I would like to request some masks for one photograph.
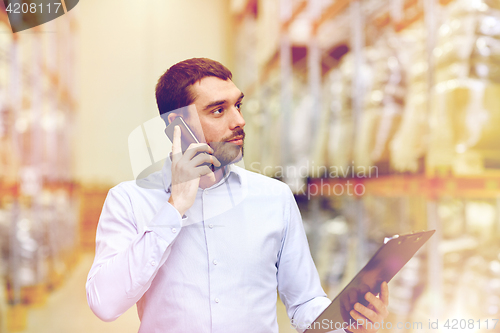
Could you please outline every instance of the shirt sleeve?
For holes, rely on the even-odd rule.
[[[287,204],[285,208],[285,217],[286,224],[280,252],[278,256],[278,290],[281,299],[285,305],[292,325],[297,331],[302,332],[316,319],[331,302],[327,297],[321,286],[318,273],[311,256],[307,240],[299,210],[291,192],[289,190]]]
[[[92,311],[101,319],[105,321],[113,321],[135,304],[149,288],[158,271],[170,254],[171,246],[179,233],[182,225],[182,219],[179,213],[172,205],[167,202],[160,208],[143,232],[139,233],[135,219],[132,211],[130,199],[117,188],[113,188],[109,192],[105,201],[99,221],[96,236],[96,253],[94,262],[89,273],[86,285],[87,300]]]

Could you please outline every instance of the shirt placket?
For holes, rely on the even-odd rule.
[[[202,219],[204,233],[207,249],[208,286],[209,286],[211,330],[212,333],[224,332],[223,323],[224,309],[228,304],[227,294],[224,288],[224,279],[228,278],[227,271],[222,271],[226,263],[223,254],[218,252],[217,242],[220,241],[217,236],[220,232],[221,223],[220,219],[213,218],[220,207],[220,200],[229,200],[226,192],[229,180],[227,178],[212,187],[202,190],[201,197],[202,210],[203,214]]]
[[[212,285],[213,281],[212,274],[213,273],[212,268],[213,263],[212,263],[214,255],[213,254],[213,248],[210,241],[212,238],[211,232],[213,229],[213,224],[206,224],[206,217],[209,216],[209,212],[210,206],[209,201],[209,189],[204,189],[201,194],[202,212],[202,221],[204,233],[205,240],[207,248],[207,258],[208,266],[207,264],[208,275],[207,273],[208,279],[209,292],[210,302],[209,300],[210,308],[210,317],[211,325],[210,332],[214,331],[213,323],[214,323],[213,317],[214,313],[214,306],[221,301],[214,293],[214,289]]]

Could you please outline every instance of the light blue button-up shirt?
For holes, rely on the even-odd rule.
[[[133,181],[121,183],[109,191],[99,221],[96,239],[96,256],[88,277],[86,288],[89,305],[97,316],[106,321],[113,321],[136,303],[141,321],[139,333],[168,332],[191,333],[235,333],[248,332],[257,333],[278,332],[276,312],[277,291],[295,325],[304,326],[314,320],[330,303],[321,287],[317,271],[312,260],[299,211],[291,191],[286,184],[232,165],[226,168],[226,175],[220,182],[207,189],[198,189],[195,202],[183,218],[169,202],[171,179],[171,163],[168,158],[162,171],[154,173],[139,183]]]

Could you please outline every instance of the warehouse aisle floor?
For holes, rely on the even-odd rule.
[[[28,312],[28,328],[22,333],[137,333],[139,327],[139,323],[136,308],[132,308],[114,322],[109,323],[103,322],[96,317],[91,311],[87,304],[85,289],[85,283],[87,275],[93,260],[93,254],[84,254],[73,272],[70,273],[62,287],[49,295],[46,305],[41,308],[30,308]],[[287,333],[296,332],[290,325],[283,304],[278,300],[278,322],[280,326],[280,333]]]
[[[28,328],[22,333],[115,333],[137,333],[140,323],[138,319],[136,308],[132,307],[123,315],[115,321],[110,323],[103,322],[94,315],[90,309],[87,303],[85,287],[86,278],[93,261],[93,254],[84,254],[75,269],[69,275],[61,288],[51,293],[45,306],[41,308],[30,308],[28,312]]]

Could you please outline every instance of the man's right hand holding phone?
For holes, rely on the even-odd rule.
[[[192,206],[195,200],[199,185],[201,176],[207,175],[209,179],[215,182],[215,176],[212,170],[207,164],[218,167],[222,164],[213,156],[213,149],[205,143],[191,144],[184,154],[182,154],[181,143],[181,131],[179,126],[175,126],[174,130],[172,146],[172,169],[171,167],[172,176],[171,195],[168,201],[171,204],[178,210],[181,216]]]

